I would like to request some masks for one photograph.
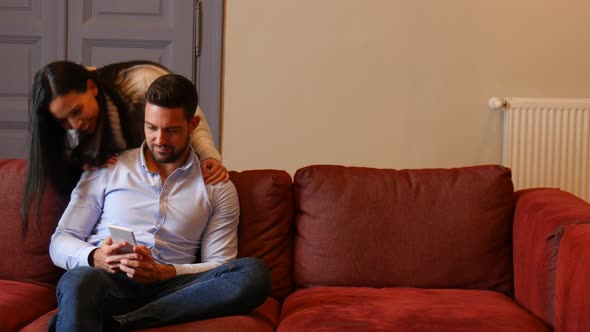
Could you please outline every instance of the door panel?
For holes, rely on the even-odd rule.
[[[200,0],[201,6],[199,9],[199,15],[196,15],[197,25],[199,27],[198,40],[201,46],[195,69],[196,69],[196,82],[199,94],[199,103],[213,134],[214,140],[217,147],[220,147],[221,109],[221,91],[222,55],[223,16],[224,6],[223,0]]]
[[[67,58],[72,61],[87,65],[98,66],[121,61],[143,59],[159,62],[172,70],[189,78],[193,79],[194,45],[194,2],[185,0],[83,0],[83,1],[68,1],[68,43]]]
[[[194,80],[195,44],[195,0],[32,0],[0,0],[0,73],[0,122],[0,158],[23,158],[27,156],[29,99],[31,86],[34,75],[45,64],[60,59],[66,59],[87,65],[99,66],[120,61],[146,59],[161,63],[176,72]]]
[[[0,158],[23,158],[27,157],[29,99],[30,89],[35,73],[46,63],[57,59],[59,55],[63,55],[63,24],[58,24],[59,19],[64,17],[59,15],[60,5],[59,0],[0,0],[0,73],[0,138]]]

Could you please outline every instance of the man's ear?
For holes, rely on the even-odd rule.
[[[95,97],[97,96],[98,92],[98,88],[96,84],[93,80],[89,79],[87,81],[87,90],[91,91]]]
[[[197,115],[196,115],[191,119],[190,124],[190,132],[191,132],[196,129],[200,121],[200,117]]]

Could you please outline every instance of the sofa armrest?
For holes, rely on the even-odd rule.
[[[587,284],[590,279],[590,224],[581,224],[577,225],[571,225],[566,228],[561,241],[557,261],[557,268],[555,298],[555,331],[566,331],[571,332],[584,331],[588,331],[588,314],[590,311],[590,289]]]
[[[570,224],[590,222],[590,205],[581,199],[567,192],[556,189],[530,189],[517,192],[517,201],[515,211],[513,229],[513,251],[515,300],[552,327],[555,315],[554,304],[555,284],[557,264],[557,256],[560,242],[564,227]]]

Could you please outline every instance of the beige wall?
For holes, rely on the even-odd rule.
[[[590,19],[590,2],[586,0],[477,0],[296,0],[226,0],[222,138],[222,151],[225,165],[234,170],[265,168],[284,169],[292,173],[298,168],[310,164],[336,164],[394,168],[448,167],[501,162],[502,112],[488,109],[487,102],[490,97],[557,97],[590,98]]]

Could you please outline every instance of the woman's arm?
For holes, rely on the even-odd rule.
[[[127,69],[125,78],[118,82],[123,93],[130,97],[133,103],[145,104],[145,95],[149,87],[154,80],[159,77],[170,73],[163,68],[154,65],[146,64],[144,65],[137,65],[131,68]],[[201,161],[208,159],[213,159],[221,161],[221,156],[217,150],[213,141],[212,134],[205,117],[199,106],[194,114],[200,117],[200,121],[197,127],[191,134],[191,144]]]
[[[190,142],[193,148],[199,157],[201,161],[208,159],[213,159],[221,161],[221,155],[217,150],[214,143],[211,131],[209,127],[206,119],[199,105],[196,111],[195,116],[199,116],[200,120],[198,125],[196,129],[191,133],[191,137]]]
[[[230,178],[226,168],[221,163],[221,156],[215,146],[210,128],[204,115],[199,106],[194,115],[201,117],[197,127],[191,134],[190,142],[201,162],[202,173],[207,184],[215,184],[221,181],[226,182]],[[119,83],[124,93],[128,95],[134,103],[145,103],[145,94],[151,84],[157,77],[170,73],[163,68],[148,64],[143,65],[138,65],[128,69],[126,78]]]
[[[210,129],[200,107],[198,107],[195,116],[199,116],[200,120],[198,126],[191,134],[191,145],[199,157],[201,164],[201,168],[205,183],[214,185],[220,182],[227,182],[229,179],[229,174],[227,170],[221,163],[221,156],[215,147]]]

